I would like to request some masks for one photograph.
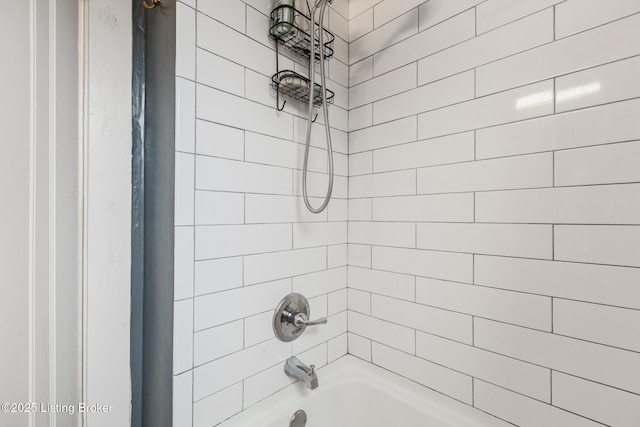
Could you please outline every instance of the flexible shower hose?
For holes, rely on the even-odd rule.
[[[302,181],[303,191],[303,197],[306,207],[313,213],[320,213],[325,210],[330,201],[333,188],[334,174],[333,152],[330,131],[326,90],[326,84],[324,54],[324,38],[323,23],[325,10],[329,1],[325,1],[320,5],[319,26],[319,49],[321,80],[321,85],[322,103],[324,119],[324,124],[327,142],[328,156],[328,169],[329,179],[327,191],[325,198],[321,206],[317,208],[312,207],[310,203],[307,191],[307,178],[311,136],[313,107],[314,107],[315,83],[315,16],[316,7],[310,8],[311,28],[311,45],[309,73],[309,78],[310,82],[309,87],[308,122],[307,129]]]

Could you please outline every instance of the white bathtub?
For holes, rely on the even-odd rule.
[[[511,425],[436,392],[425,388],[413,382],[351,356],[346,356],[329,365],[318,370],[319,386],[315,391],[308,390],[299,382],[288,387],[262,401],[245,411],[222,423],[219,427],[288,427],[292,415],[299,409],[305,410],[308,417],[307,427],[502,427]]]

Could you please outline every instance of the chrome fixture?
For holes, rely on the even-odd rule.
[[[309,321],[310,311],[310,307],[308,301],[303,295],[296,293],[292,293],[283,298],[278,305],[274,313],[273,322],[273,329],[276,337],[282,341],[287,342],[293,341],[303,333],[307,326],[313,326],[327,323],[327,317]]]
[[[315,365],[307,366],[295,357],[290,357],[286,362],[284,368],[285,374],[290,377],[303,382],[308,389],[313,390],[318,387],[318,378],[315,372]]]
[[[297,410],[291,418],[289,427],[304,427],[306,426],[307,418],[306,412],[302,410]]]
[[[327,191],[323,202],[321,206],[317,208],[311,206],[307,192],[307,178],[313,113],[316,84],[314,83],[315,75],[315,52],[309,56],[309,93],[308,116],[305,150],[302,178],[303,196],[304,203],[309,211],[313,213],[320,213],[325,210],[330,201],[333,188],[334,176],[334,168],[333,153],[329,121],[327,97],[325,63],[323,56],[324,37],[323,24],[325,11],[328,4],[333,2],[333,0],[316,0],[313,4],[309,6],[309,13],[311,24],[311,33],[312,40],[316,32],[315,27],[316,23],[315,16],[316,11],[320,10],[318,24],[320,28],[319,35],[319,44],[311,43],[311,49],[314,50],[318,45],[320,62],[321,91],[324,120],[324,125],[327,143],[328,155],[328,169],[329,179]]]

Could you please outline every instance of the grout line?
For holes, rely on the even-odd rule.
[[[595,26],[587,28],[563,37],[557,39],[557,41],[564,40],[568,38],[582,34],[615,23],[632,17],[633,16],[640,15],[640,12],[636,11],[634,12],[617,18],[610,21],[607,21]]]
[[[556,5],[553,5],[552,11],[553,21],[552,23],[553,27],[553,41],[555,41],[557,40],[556,29],[557,26],[556,21],[556,16],[557,12],[556,9]]]
[[[326,262],[325,264],[326,270],[329,270],[329,245],[327,245],[326,248]]]
[[[373,197],[378,199],[385,198],[392,198],[416,196],[428,196],[449,195],[471,193],[473,192],[482,194],[487,193],[521,192],[535,190],[547,190],[550,192],[573,189],[616,187],[625,186],[637,186],[639,182],[625,182],[621,183],[607,183],[591,184],[569,185],[555,187],[545,186],[510,188],[498,188],[483,190],[474,189],[473,187],[451,191],[436,191],[417,193],[419,194],[406,193],[394,195],[374,195],[366,194],[351,198],[351,200],[355,200]],[[562,224],[575,225],[638,225],[638,223],[582,223],[564,223]],[[395,171],[384,172],[379,174],[388,174],[414,170],[414,168]],[[434,168],[439,166],[426,166],[418,169]],[[445,166],[463,164],[472,162],[464,162],[460,163],[454,163]],[[219,190],[199,190],[202,191],[221,191]],[[508,158],[520,156],[509,156]],[[264,193],[255,193],[259,195]],[[534,153],[537,154],[545,154],[543,153]],[[544,224],[544,222],[539,223]]]
[[[255,349],[261,346],[265,346],[269,343],[279,343],[279,340],[273,335],[270,337],[254,343],[243,348],[238,349],[222,355],[218,355],[215,359],[205,361],[193,367],[194,369],[217,362],[230,356],[238,355],[250,349]],[[347,311],[346,309],[327,317],[330,320],[343,316],[347,317]],[[319,343],[316,347],[342,334],[343,333],[338,333],[338,335],[332,336],[325,341]],[[228,324],[239,322],[245,319],[238,319],[218,326],[230,325]],[[260,314],[272,312],[271,310]],[[213,329],[212,327],[207,330]]]
[[[478,35],[478,18],[477,5],[473,7],[474,11],[474,36],[477,37]]]
[[[471,388],[471,405],[469,406],[475,407],[475,384],[476,378],[472,376],[471,381],[472,379]]]
[[[558,40],[563,40],[604,26],[609,25],[621,20],[629,18],[640,13],[636,12],[631,14],[600,25],[598,25],[565,37]],[[553,39],[552,41],[531,47],[503,57],[490,61],[481,65],[491,64],[513,56],[539,48],[543,46],[547,46],[555,42]],[[420,61],[431,56],[452,48],[464,43],[468,42],[474,38],[473,37],[459,42],[435,52],[433,52],[423,57],[416,59]],[[542,12],[547,9],[543,9],[495,28],[481,34],[482,35],[486,34],[535,14]],[[372,78],[376,78],[385,74],[396,70],[406,65],[407,64],[397,67],[373,77]],[[442,22],[444,22],[454,18],[454,16]],[[359,83],[357,83],[360,84],[372,79],[369,79]],[[370,57],[367,57],[358,62],[363,61]],[[557,77],[565,74],[559,74]],[[350,65],[355,65],[356,63]]]
[[[375,113],[374,115],[375,104],[373,101],[372,103],[363,105],[362,107],[366,106],[367,105],[371,105],[371,125],[367,127],[369,127],[373,126],[374,122]],[[352,111],[351,109],[348,111]]]
[[[585,265],[622,268],[628,270],[640,270],[640,266],[623,265],[591,262],[583,261],[561,260],[553,260],[549,258],[538,258],[523,256],[506,255],[504,254],[498,255],[486,253],[475,253],[478,255],[486,257],[512,259],[518,259],[536,262],[545,262],[560,261],[565,264]],[[240,254],[200,259],[196,259],[196,263],[205,261],[235,258],[242,256],[250,256],[252,257],[262,255],[280,254],[295,251],[301,251],[324,248],[326,245],[311,246],[303,248],[291,249],[283,249],[254,253]],[[405,246],[374,245],[381,248],[425,252],[423,253],[458,254],[465,254],[469,255],[473,254],[472,252],[456,251],[438,249],[416,248],[412,248]],[[371,248],[371,244],[357,244],[357,245]],[[340,245],[345,243],[331,243],[331,245]],[[261,283],[268,283],[274,280],[268,280]],[[614,224],[609,226],[614,227],[619,225]],[[437,277],[430,277],[436,279],[442,279]],[[583,226],[586,224],[575,225],[578,226]],[[639,226],[635,223],[634,227]],[[381,272],[386,270],[379,269]],[[470,223],[461,223],[465,225]],[[596,224],[598,227],[602,224]],[[428,278],[428,276],[421,276]]]
[[[551,297],[551,333],[554,333],[554,302],[555,298],[553,297]]]
[[[631,56],[597,64],[578,71],[574,70],[566,72],[563,72],[554,76],[556,78],[578,73],[591,69],[632,58],[636,57],[638,55],[631,55]],[[530,51],[541,47],[550,45],[554,41],[535,46],[488,62],[477,65],[475,67],[481,67],[498,62],[516,55]],[[378,78],[397,71],[417,61],[412,61],[375,76],[349,87],[349,89],[354,88],[362,84],[371,82]],[[482,96],[486,96],[501,93],[513,89],[526,86],[533,83],[544,81],[544,79],[533,82],[525,83],[511,88],[503,89]],[[423,86],[434,83],[471,70],[471,68],[460,71],[458,71],[453,74],[430,81],[422,85]],[[456,44],[417,60],[418,64],[422,60],[438,53],[456,46]],[[472,40],[472,38],[461,42],[459,44]]]
[[[245,399],[246,393],[245,389],[246,385],[246,379],[245,379],[243,380],[242,381],[242,392],[241,396],[242,406],[242,411],[246,410],[247,409],[246,405],[246,401]]]
[[[414,237],[414,248],[417,249],[418,247],[418,223],[416,222],[411,222],[409,223],[413,225]]]
[[[298,141],[294,139],[285,138],[275,135],[247,129],[215,121],[200,117],[195,120],[205,123],[214,124],[218,126],[248,133],[263,136],[304,146],[306,142]],[[349,132],[332,127],[330,129],[334,132],[340,132],[347,137]],[[194,153],[184,152],[190,154],[194,154],[212,157],[217,157],[219,156],[212,156],[198,152]],[[326,151],[326,148],[312,144],[311,147]],[[307,119],[299,116],[292,116],[295,119],[306,120]],[[240,159],[226,157],[218,157],[222,158],[238,161]],[[345,156],[350,154],[337,151],[338,153]],[[295,130],[295,120],[294,121],[293,129]],[[259,104],[261,105],[268,106],[265,104]],[[269,107],[273,109],[273,106]],[[177,150],[179,152],[183,151]]]
[[[419,36],[423,32],[433,28],[444,23],[454,19],[470,11],[473,8],[468,8],[464,10],[459,12],[458,12],[451,16],[435,24],[420,31],[418,26],[418,32],[395,42],[375,52],[370,55],[360,59],[350,64],[350,65],[354,65],[380,52],[384,51],[400,44],[414,37]],[[389,24],[394,21],[398,20],[404,17],[404,15],[410,14],[410,13],[417,8],[414,8],[401,15],[387,22],[382,26]],[[371,34],[376,32],[381,26],[372,30],[361,36],[357,39],[353,40],[352,42],[359,40]],[[449,48],[468,40],[467,39],[463,41],[450,46],[441,50]],[[426,56],[430,56],[430,54]]]
[[[471,316],[472,324],[472,341],[471,346],[474,347],[475,347],[475,321],[476,317],[475,316]]]
[[[197,108],[198,100],[198,89],[197,82],[199,78],[198,67],[198,57],[197,53],[198,35],[197,2],[200,0],[195,0],[196,8],[194,15],[194,28],[195,44],[193,53],[194,67],[194,77],[196,82],[194,86],[194,121],[193,125],[194,137],[194,196],[193,247],[192,276],[192,305],[193,309],[191,341],[192,351],[191,380],[191,401],[192,403],[195,395],[195,383],[193,371],[196,365],[195,360],[196,351],[195,346],[195,327],[196,323],[195,314],[196,311],[195,306],[197,292],[196,283],[196,240],[195,236],[196,232],[196,208],[197,184],[196,180],[198,163],[197,159],[198,147],[197,129],[198,125],[196,118],[198,114]],[[194,412],[194,405],[191,403],[190,408],[191,410],[191,426],[193,426]]]
[[[553,407],[553,374],[554,370],[552,369],[551,368],[549,376],[550,388],[550,403]]]
[[[554,77],[553,80],[552,99],[553,111],[554,116],[556,113],[557,115],[557,77]]]
[[[244,255],[240,257],[241,259],[241,279],[242,287],[246,287],[247,285],[245,281],[245,257]]]
[[[640,308],[634,308],[600,303],[587,300],[554,295],[548,295],[511,289],[485,285],[453,281],[435,277],[419,276],[415,276],[416,279],[420,278],[437,280],[443,282],[457,284],[501,291],[523,295],[541,296],[548,298],[554,298],[586,304],[625,310],[640,311]],[[471,314],[461,311],[441,307],[421,302],[415,301],[415,297],[411,300],[392,295],[368,291],[375,295],[392,299],[399,301],[414,302],[420,305],[437,308],[441,310],[470,316]],[[399,273],[391,271],[353,265],[349,267],[356,271],[359,269],[364,270],[370,270],[373,272],[391,273],[400,276],[411,276],[405,273]],[[541,331],[540,329],[535,329],[520,325],[513,325],[530,329]],[[363,290],[360,288],[351,286],[350,289]],[[500,322],[504,324],[509,322]],[[488,319],[492,320],[498,321],[494,319]],[[586,340],[583,341],[591,342]]]
[[[329,267],[329,258],[328,251],[329,245],[327,245],[326,257],[325,262],[325,270],[330,270]],[[338,268],[342,268],[340,267],[335,267]]]
[[[554,188],[558,188],[560,187],[556,187],[556,172],[555,174],[556,168],[556,152],[554,151],[551,152],[552,168],[552,187]]]
[[[626,139],[609,142],[601,142],[589,145],[580,145],[564,148],[560,148],[548,150],[542,150],[536,149],[532,151],[527,151],[514,154],[505,154],[489,157],[483,157],[476,160],[488,160],[515,157],[526,155],[547,153],[555,151],[565,151],[610,145],[622,143],[638,142],[637,136],[630,139]],[[463,131],[439,135],[417,140],[411,140],[400,143],[388,145],[382,145],[378,147],[370,148],[352,153],[357,154],[367,151],[377,151],[396,147],[441,139],[471,132],[470,130]],[[550,119],[554,117],[558,117],[561,115],[544,115],[528,119],[502,123],[482,128],[478,128],[475,130],[481,130],[498,127],[505,127],[512,125],[520,124],[538,119]],[[608,103],[595,106],[586,107],[585,109],[598,108],[620,103],[634,102],[640,98],[632,98],[632,99]],[[384,123],[385,124],[403,120],[411,117],[409,116],[402,119]],[[567,111],[566,113],[573,113],[584,109]],[[385,170],[377,173],[395,171],[397,170]],[[566,114],[563,111],[562,115]]]
[[[473,130],[482,130],[527,122],[542,119],[548,119],[567,116],[594,109],[624,103],[632,103],[640,99],[640,97],[631,97],[602,103],[585,106],[561,112],[557,114],[551,113],[546,113],[529,116],[507,121],[501,121],[481,125],[475,128],[441,134],[435,134],[426,138],[418,138],[418,141],[428,140],[470,132]],[[417,115],[420,116],[441,110],[459,106],[466,103],[471,103],[483,98],[494,96],[510,91],[538,85],[542,83],[550,83],[553,79],[544,80],[505,90],[506,91],[485,95],[475,99],[468,99],[456,103],[441,106],[434,109],[411,114],[383,122],[377,123],[369,128],[365,128],[349,133],[355,133],[367,130],[370,132],[375,128],[406,120]],[[366,151],[396,146],[412,142],[416,142],[416,139],[399,144],[385,145],[373,148],[369,147],[361,151]],[[351,154],[356,154],[360,151]]]
[[[471,284],[475,285],[475,270],[476,260],[475,262],[476,253],[472,254],[472,269],[471,274],[472,272]]]
[[[491,221],[476,221],[475,224],[503,226],[503,225],[538,226],[547,226],[548,229],[551,225],[562,226],[582,227],[586,226],[599,227],[639,227],[638,223],[623,224],[619,223],[561,223],[559,222],[553,223],[549,220],[545,222]],[[473,220],[459,220],[455,221],[433,220],[418,220],[414,219],[398,220],[381,219],[375,222],[391,224],[406,224],[410,223],[429,224],[442,224],[466,226],[474,224]],[[405,245],[406,246],[398,245],[378,244],[378,246],[385,247],[407,249],[414,249],[437,252],[457,252],[455,251],[423,247],[414,248],[413,246]],[[479,255],[509,257],[510,258],[545,259],[550,260],[550,258],[537,258],[529,256],[525,256],[485,253],[476,253]],[[581,261],[575,261],[579,264],[589,264],[619,266],[624,266],[624,265],[591,262]],[[243,224],[203,224],[196,227],[216,227],[230,225],[230,226]],[[283,225],[282,221],[277,223],[251,223],[246,225]],[[351,220],[351,222],[362,223],[372,222],[368,219]],[[378,199],[389,199],[405,197],[412,198],[416,196],[408,196],[384,197]],[[303,224],[319,224],[322,222],[304,222]],[[627,265],[625,266],[630,268],[638,268],[639,266]],[[263,253],[267,254],[280,251],[272,251]],[[190,227],[188,226],[175,226],[178,228]],[[220,257],[225,258],[233,257],[233,255]],[[464,195],[469,193],[450,193]],[[341,243],[332,243],[332,245],[338,245]],[[473,252],[460,252],[472,254]],[[357,200],[369,200],[367,199],[354,199]],[[207,259],[197,260],[202,261]]]
[[[555,254],[555,230],[556,224],[551,224],[551,241],[552,247],[551,256],[551,260],[555,260],[556,259]]]
[[[477,130],[474,129],[474,161],[477,160],[478,160],[477,155]]]
[[[477,67],[473,69],[474,73],[474,94],[473,99],[478,99],[477,90],[478,83],[477,80]],[[425,86],[429,84],[428,82]],[[474,131],[475,133],[475,130]]]
[[[372,12],[372,21],[373,29],[370,33],[370,34],[374,33],[380,28],[387,24],[389,24],[393,21],[397,19],[400,19],[402,15],[386,23],[381,26],[376,27],[375,22],[376,22],[375,18],[376,14],[376,5],[374,5],[370,8]],[[412,36],[407,37],[408,38]],[[379,0],[378,3],[380,2]]]
[[[192,285],[191,304],[192,309],[191,330],[191,397],[195,396],[195,384],[193,370],[196,365],[195,358],[196,354],[195,341],[196,309],[195,311],[196,291],[196,226],[197,222],[196,218],[197,206],[196,202],[197,194],[197,184],[196,180],[198,167],[197,154],[198,150],[197,127],[197,121],[195,118],[197,114],[198,92],[196,83],[194,83],[194,92],[193,111],[194,115],[193,126],[193,148],[194,162],[193,169],[194,173],[193,180],[193,223],[192,234],[193,244],[192,248],[193,258],[191,262]],[[193,60],[194,78],[197,82],[198,78],[198,73],[197,48],[193,45]],[[196,1],[196,10],[194,14],[194,33],[196,45],[197,45],[197,0]],[[193,424],[194,405],[190,404],[192,424]]]
[[[366,246],[364,247],[368,248],[369,254],[369,267],[367,268],[372,269],[373,267],[373,263],[372,259],[373,251],[373,245],[366,245],[366,244],[362,246]]]
[[[476,201],[476,192],[473,192],[472,209],[473,214],[473,218],[472,223],[477,223],[476,220],[476,212],[477,208]]]
[[[639,394],[607,384],[600,382],[596,380],[583,377],[565,371],[561,371],[537,364],[508,355],[477,347],[478,350],[505,357],[530,365],[544,368],[550,372],[559,372],[569,376],[617,390],[633,396],[639,396]],[[442,364],[425,358],[421,356],[416,356],[404,350],[359,334],[351,332],[352,334],[371,341],[371,342],[388,348],[408,356],[414,357],[418,359],[432,363],[448,370],[460,373],[467,376],[472,377],[469,373]],[[501,388],[536,401],[550,405],[546,401],[535,398],[512,389],[507,388],[502,385],[488,381],[488,380],[477,378],[484,382]],[[422,333],[440,338],[444,338],[425,332],[420,331]],[[452,341],[458,344],[467,346],[469,345],[456,341]]]

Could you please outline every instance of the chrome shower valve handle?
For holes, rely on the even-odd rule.
[[[277,338],[285,342],[293,341],[303,333],[307,326],[313,326],[327,323],[326,317],[313,320],[309,320],[310,310],[309,304],[307,300],[303,295],[296,293],[292,293],[283,298],[278,305],[274,313],[273,322],[273,329]]]
[[[307,315],[303,313],[298,313],[293,316],[293,322],[295,326],[299,328],[303,328],[309,326],[313,326],[327,323],[327,317],[317,319],[309,322]]]

